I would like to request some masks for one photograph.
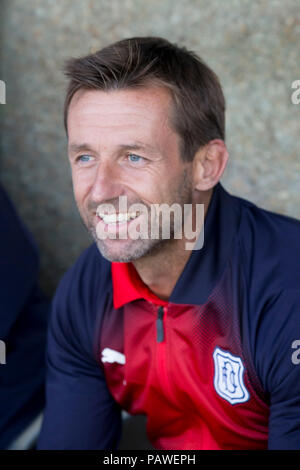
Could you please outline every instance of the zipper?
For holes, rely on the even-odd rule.
[[[157,340],[158,343],[160,343],[164,341],[164,327],[163,322],[164,310],[162,306],[160,306],[158,310],[158,314],[156,322]]]
[[[171,385],[169,379],[167,367],[167,348],[165,330],[165,326],[167,310],[167,307],[160,306],[157,311],[156,328],[156,350],[157,370],[160,381],[163,389],[168,393],[169,399],[173,395]]]

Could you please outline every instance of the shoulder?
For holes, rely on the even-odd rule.
[[[239,233],[239,240],[241,247],[247,282],[250,287],[257,283],[261,285],[267,283],[270,290],[275,292],[284,289],[298,289],[300,285],[299,281],[300,277],[300,220],[281,214],[276,213],[259,207],[249,201],[240,198],[234,197],[239,203],[241,210],[241,219]]]
[[[107,289],[110,277],[110,263],[102,257],[95,243],[93,243],[83,252],[72,266],[67,271],[62,278],[57,289],[56,296],[61,295],[65,295],[66,291],[70,292],[75,296],[74,300],[82,295],[84,296],[88,293],[90,294],[96,289]]]

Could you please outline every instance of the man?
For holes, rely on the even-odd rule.
[[[48,341],[47,405],[38,449],[109,449],[117,447],[120,436],[120,410],[147,415],[147,435],[156,449],[300,449],[300,368],[297,364],[297,341],[300,335],[299,243],[300,221],[260,209],[250,202],[230,195],[219,182],[229,157],[224,142],[224,97],[217,77],[196,55],[163,39],[150,37],[124,40],[86,57],[68,61],[66,72],[70,80],[65,105],[65,121],[75,197],[82,219],[96,241],[65,275],[55,296]],[[170,218],[170,237],[162,237],[163,221],[157,215],[157,206],[164,203],[169,207],[189,208],[182,223]],[[187,248],[188,235],[179,230],[188,220],[198,227],[192,250]],[[204,246],[197,244],[203,233],[203,226],[198,224],[197,207],[204,206]],[[139,204],[140,210],[120,209],[122,196],[129,206]],[[151,237],[152,223],[159,231],[159,237]],[[154,217],[148,218],[154,206]]]

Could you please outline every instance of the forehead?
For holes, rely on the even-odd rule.
[[[170,126],[169,117],[171,112],[172,98],[169,89],[162,87],[144,87],[137,89],[113,90],[108,91],[96,90],[80,90],[76,92],[71,101],[68,114],[68,134],[70,143],[75,140],[78,142],[89,139],[94,140],[99,139],[103,141],[112,139],[135,138],[139,140],[155,139],[156,141],[170,137],[174,137],[174,133]]]

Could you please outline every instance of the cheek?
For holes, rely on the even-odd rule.
[[[174,179],[171,168],[167,168],[163,165],[160,165],[155,168],[145,170],[145,172],[135,175],[131,182],[131,186],[139,193],[144,195],[151,200],[160,200],[162,196],[168,194],[169,190],[172,186]]]
[[[169,179],[165,184],[164,196],[167,202],[171,203],[175,202],[180,204],[187,203],[192,203],[192,184],[190,179],[183,169],[180,174],[173,175],[173,178]]]
[[[87,178],[86,175],[81,174],[78,172],[72,172],[73,193],[76,201],[78,205],[82,205],[87,194],[88,194],[90,186],[90,178]]]

